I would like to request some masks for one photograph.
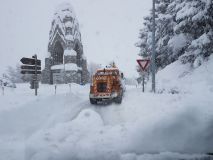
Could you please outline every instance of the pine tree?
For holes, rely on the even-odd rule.
[[[150,57],[151,53],[151,40],[150,42],[151,38],[151,31],[152,23],[151,25],[152,18],[147,16],[147,17],[144,18],[144,28],[140,30],[139,37],[140,41],[136,43],[136,46],[140,48],[140,51],[138,55],[142,57],[142,58],[146,58]]]
[[[171,49],[169,45],[168,44],[171,38],[174,34],[174,33],[173,29],[175,24],[173,20],[174,18],[174,16],[171,11],[170,13],[169,6],[171,4],[170,0],[158,0],[156,6],[156,16],[157,14],[156,23],[156,58],[157,68],[162,68],[173,61],[175,61],[174,60],[171,53]]]
[[[21,73],[21,70],[20,65],[16,65],[16,67],[12,68],[14,67],[8,66],[7,70],[7,74],[6,74],[9,80],[14,83],[22,83],[23,81],[23,77]]]

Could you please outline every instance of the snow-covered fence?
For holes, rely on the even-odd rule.
[[[66,94],[71,93],[72,89],[72,83],[68,83],[66,84],[55,84],[53,85],[54,91],[54,95],[64,93],[68,93]]]

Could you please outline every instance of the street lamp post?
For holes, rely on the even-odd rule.
[[[152,13],[153,19],[152,17],[153,22],[152,31],[152,55],[151,59],[152,75],[152,92],[156,93],[155,92],[155,86],[156,88],[155,83],[155,75],[156,67],[155,60],[156,56],[155,53],[156,55],[155,48],[155,28],[156,30],[155,25],[156,25],[155,22],[155,0],[153,0],[153,6]]]

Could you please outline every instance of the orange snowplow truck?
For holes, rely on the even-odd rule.
[[[90,94],[89,96],[91,105],[92,104],[97,104],[98,102],[107,101],[113,101],[116,103],[120,104],[122,101],[123,94],[125,90],[125,87],[123,79],[124,79],[123,75],[124,74],[120,72],[118,68],[105,68],[96,71],[95,75],[93,75],[92,82],[90,88]]]

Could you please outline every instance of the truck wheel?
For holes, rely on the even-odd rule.
[[[115,103],[120,104],[121,104],[122,100],[122,96],[121,95],[119,96],[114,99]]]
[[[94,99],[90,98],[90,103],[93,104],[97,104],[97,101]]]

